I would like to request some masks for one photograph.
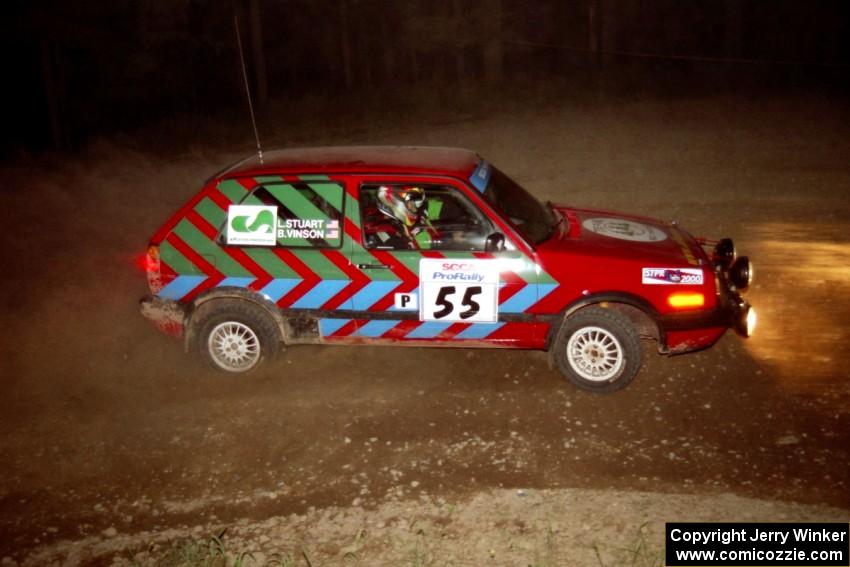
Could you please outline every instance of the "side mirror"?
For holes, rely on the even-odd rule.
[[[485,242],[485,252],[498,252],[504,250],[505,246],[505,236],[501,233],[498,232],[490,234],[486,239]]]

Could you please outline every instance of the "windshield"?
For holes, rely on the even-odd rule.
[[[552,233],[557,223],[557,219],[549,207],[540,202],[523,188],[495,167],[491,167],[492,171],[489,182],[484,192],[485,197],[506,215],[525,239],[535,244],[539,243],[547,239]]]

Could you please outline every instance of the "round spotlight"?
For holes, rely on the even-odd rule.
[[[757,319],[756,312],[754,308],[750,307],[747,312],[746,319],[746,336],[750,338],[753,334],[757,323]]]
[[[756,310],[745,301],[741,300],[739,303],[734,320],[734,329],[739,335],[745,338],[751,337],[754,332],[757,323]]]
[[[729,238],[722,238],[717,244],[714,249],[712,257],[714,263],[724,269],[728,268],[733,263],[736,258],[736,251],[733,241]]]
[[[748,257],[744,256],[736,259],[729,269],[728,271],[729,277],[729,281],[734,285],[736,289],[743,290],[749,286],[752,280],[753,271],[750,263]]]

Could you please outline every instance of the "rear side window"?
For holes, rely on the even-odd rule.
[[[339,248],[342,242],[343,203],[344,191],[340,184],[325,181],[290,183],[265,183],[256,187],[237,206],[231,206],[227,223],[222,232],[222,241],[229,244],[313,248]],[[275,219],[272,232],[268,232],[271,219]],[[259,234],[259,239],[252,239],[252,234]]]

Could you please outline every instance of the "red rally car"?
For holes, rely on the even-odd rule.
[[[746,338],[755,326],[755,312],[740,295],[749,286],[753,270],[747,257],[737,257],[732,240],[697,240],[676,224],[619,213],[542,203],[476,153],[463,149],[419,147],[331,147],[276,151],[248,158],[217,174],[151,238],[145,261],[150,294],[141,301],[141,312],[163,331],[183,338],[187,351],[197,351],[213,369],[233,373],[249,372],[273,357],[282,344],[374,344],[453,347],[506,347],[548,350],[559,370],[577,386],[592,391],[614,391],[630,383],[642,365],[642,338],[655,340],[659,353],[679,353],[709,347],[730,327]]]

